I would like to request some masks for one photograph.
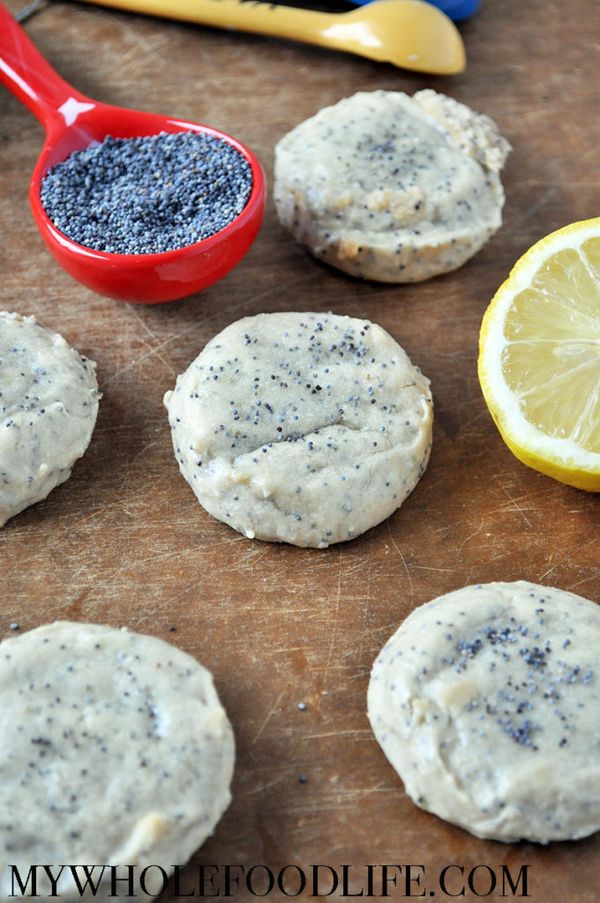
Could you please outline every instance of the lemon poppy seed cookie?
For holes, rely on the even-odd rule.
[[[138,872],[147,865],[160,866],[169,874],[175,864],[183,864],[211,833],[229,802],[234,753],[232,732],[208,671],[188,655],[159,639],[105,626],[57,621],[0,643],[0,703],[2,714],[0,753],[0,901],[11,900],[10,864],[14,864],[25,879],[32,864],[52,864],[57,875],[61,864],[138,865]],[[81,898],[67,867],[59,884],[60,899],[75,900]],[[38,893],[46,897],[51,889],[38,869]],[[118,895],[125,897],[127,884],[118,884]],[[100,892],[96,899],[111,899],[109,894]]]
[[[398,508],[417,483],[427,464],[431,442],[432,406],[429,382],[390,335],[371,322],[333,314],[271,313],[238,320],[210,341],[165,397],[176,457],[181,471],[206,511],[248,537],[320,548],[355,537],[382,521]]]
[[[506,841],[527,840],[539,842],[583,838],[600,828],[600,685],[597,672],[600,649],[600,608],[593,602],[568,592],[522,581],[472,586],[444,595],[412,612],[382,650],[374,664],[368,694],[368,715],[383,751],[404,782],[407,793],[420,806],[482,838]]]
[[[85,451],[90,441],[98,410],[99,395],[95,374],[95,363],[78,354],[60,335],[52,333],[37,323],[33,317],[22,317],[14,313],[0,312],[0,526],[25,508],[45,498],[52,489],[69,477],[74,463]]]
[[[380,91],[360,92],[318,112],[283,137],[276,146],[274,196],[278,217],[300,243],[308,247],[317,257],[354,276],[391,283],[414,282],[456,269],[477,252],[500,226],[504,195],[499,175],[510,148],[490,118],[429,89],[410,97],[404,93]]]

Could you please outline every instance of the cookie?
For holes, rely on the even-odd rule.
[[[377,740],[416,804],[479,837],[505,841],[529,840],[539,842],[583,838],[600,828],[599,754],[600,687],[597,664],[600,653],[600,609],[595,603],[569,592],[522,581],[471,586],[440,597],[412,612],[382,650],[373,667],[368,694],[368,714]]]
[[[23,878],[32,864],[52,864],[56,875],[60,864],[138,865],[138,872],[148,865],[160,866],[170,873],[175,864],[183,864],[211,833],[230,800],[229,787],[233,769],[234,745],[230,725],[218,698],[209,672],[190,656],[158,639],[111,627],[58,621],[0,643],[0,707],[3,713],[0,746],[0,901],[10,900],[11,885],[9,864],[16,864]],[[67,868],[58,887],[63,900],[81,899]],[[49,891],[38,869],[38,894],[47,895]],[[120,883],[119,895],[126,896],[126,885]]]
[[[504,195],[499,173],[511,148],[490,118],[430,89],[414,95],[380,90],[358,93],[318,112],[285,135],[275,147],[274,203],[281,223],[317,257],[353,276],[390,283],[416,282],[456,269],[478,251],[500,226]]]
[[[22,317],[15,313],[0,312],[0,526],[27,507],[45,498],[53,488],[68,479],[75,461],[83,455],[90,441],[98,411],[99,394],[95,374],[95,364],[71,348],[62,336],[52,333],[37,323],[33,317]]]
[[[320,548],[354,538],[391,515],[411,492],[425,469],[431,445],[432,405],[429,382],[390,335],[371,322],[333,314],[271,313],[238,320],[212,339],[165,396],[175,453],[181,471],[206,511],[248,537]]]

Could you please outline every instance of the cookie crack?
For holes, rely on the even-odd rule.
[[[277,437],[273,440],[270,439],[251,449],[243,452],[232,458],[230,464],[234,465],[248,455],[252,455],[260,451],[264,448],[270,446],[274,448],[286,443],[292,444],[298,441],[306,440],[323,430],[330,428],[337,427],[353,432],[361,433],[374,432],[374,430],[360,427],[349,424],[341,420],[336,420],[322,425],[318,425],[306,432],[302,433],[294,433],[292,432],[285,436]],[[385,451],[392,447],[390,444]],[[217,457],[210,460],[217,460]]]

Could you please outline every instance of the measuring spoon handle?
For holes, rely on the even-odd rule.
[[[297,7],[286,6],[267,0],[252,2],[248,0],[83,0],[124,10],[182,20],[220,28],[228,28],[320,44],[321,30],[336,19],[333,15]]]
[[[89,100],[65,81],[48,63],[21,27],[1,2],[0,5],[0,80],[36,117],[48,131],[57,126],[65,127],[70,117],[69,109]]]

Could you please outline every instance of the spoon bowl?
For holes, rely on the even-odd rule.
[[[259,231],[265,208],[265,176],[259,161],[245,146],[231,136],[205,125],[100,103],[78,92],[54,71],[6,9],[0,3],[0,79],[37,117],[46,128],[46,139],[31,179],[29,194],[34,219],[47,246],[61,266],[77,280],[95,292],[129,302],[156,303],[180,299],[208,287],[229,272],[246,254]],[[226,141],[248,161],[252,174],[252,190],[244,209],[230,224],[212,236],[181,248],[163,253],[139,254],[116,254],[91,249],[72,240],[60,231],[49,218],[41,202],[41,183],[48,170],[75,152],[102,141],[105,137],[124,138],[153,136],[163,132],[191,132],[205,133]]]

